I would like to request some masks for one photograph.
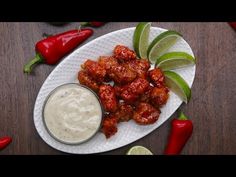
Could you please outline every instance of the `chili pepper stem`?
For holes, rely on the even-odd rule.
[[[24,73],[28,73],[29,74],[32,70],[34,65],[38,64],[39,63],[43,63],[44,61],[42,57],[37,53],[35,57],[27,63],[24,67]]]
[[[181,110],[178,120],[188,120],[188,119],[184,114]]]
[[[86,26],[90,25],[90,22],[81,22],[81,24],[80,22],[81,26]]]
[[[42,36],[46,38],[47,38],[54,35],[51,34],[43,33]]]

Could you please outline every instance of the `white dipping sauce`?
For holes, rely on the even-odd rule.
[[[67,84],[59,87],[54,90],[49,97],[45,104],[44,111],[44,121],[47,128],[50,133],[57,139],[65,143],[72,144],[80,143],[88,139],[94,135],[98,130],[100,126],[102,118],[102,109],[99,101],[97,97],[91,91],[84,87],[77,84]]]

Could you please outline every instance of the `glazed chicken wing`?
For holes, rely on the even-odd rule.
[[[116,58],[115,58],[111,56],[100,56],[98,60],[98,64],[102,67],[106,69],[106,71],[110,71],[111,69],[119,64]]]
[[[136,110],[134,112],[133,118],[135,121],[137,123],[141,125],[146,125],[155,123],[158,119],[160,114],[160,110],[153,107],[153,106],[148,103],[141,102],[136,108]]]
[[[106,116],[103,120],[101,129],[104,134],[105,134],[106,138],[109,138],[117,132],[117,118],[113,115],[109,115],[107,116]]]
[[[130,89],[130,91],[131,91],[135,94],[139,94],[139,95],[144,93],[149,87],[149,83],[146,79],[140,78],[135,79],[129,86],[128,89]]]
[[[124,86],[120,85],[114,85],[115,92],[117,97],[120,98],[121,98],[121,94],[124,90],[125,88],[126,90],[127,85]]]
[[[152,84],[157,87],[162,87],[164,84],[164,75],[162,71],[158,68],[157,68],[150,70],[148,73],[149,78],[150,78]]]
[[[150,97],[151,97],[151,101],[152,105],[156,107],[160,107],[164,105],[164,103],[165,105],[167,101],[169,96],[168,92],[169,92],[167,88],[163,86],[164,87],[154,87],[151,92]]]
[[[99,89],[99,96],[103,106],[105,110],[105,111],[110,112],[115,112],[117,109],[118,105],[118,101],[116,97],[115,90],[112,86],[108,85],[101,85]]]
[[[147,71],[149,70],[150,66],[150,64],[148,60],[144,59],[134,59],[136,60],[131,60],[126,62],[125,65],[131,70],[137,73],[137,77],[138,77],[146,79],[147,77]]]
[[[121,64],[120,65],[113,67],[109,73],[109,76],[115,83],[120,84],[126,84],[131,82],[135,79],[137,75],[136,72],[135,72],[131,70],[127,67]]]
[[[105,68],[106,72],[106,76],[104,80],[106,82],[108,82],[112,80],[109,76],[110,75],[113,68],[118,66],[119,64],[116,58],[115,58],[111,56],[100,56],[98,60],[98,63],[101,67]]]
[[[82,70],[80,71],[79,71],[78,75],[78,79],[80,83],[81,84],[86,86],[93,90],[93,91],[98,92],[99,88],[99,84],[91,77],[88,75],[86,71]]]
[[[149,85],[148,89],[139,97],[138,103],[141,102],[143,102],[150,103],[151,95],[151,93],[154,87],[150,85]]]
[[[133,115],[133,108],[132,106],[125,103],[120,103],[119,106],[118,110],[114,113],[116,114],[114,114],[118,121],[119,122],[130,121],[128,120],[132,119]]]
[[[119,45],[117,45],[114,50],[113,53],[114,53],[114,57],[120,61],[121,62],[131,60],[136,59],[136,55],[134,51],[125,46]]]
[[[90,60],[87,60],[82,66],[82,67],[93,79],[98,81],[99,82],[103,82],[105,78],[106,74],[106,72],[105,68],[100,66],[98,63],[98,62]]]
[[[136,79],[128,85],[124,87],[126,88],[124,89],[123,89],[120,96],[125,102],[130,103],[134,103],[140,95],[144,93],[149,87],[149,83],[146,79],[138,78]]]

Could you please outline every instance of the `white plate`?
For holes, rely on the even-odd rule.
[[[81,154],[86,154],[103,152],[115,149],[124,146],[137,140],[143,137],[156,129],[168,119],[176,110],[180,106],[182,102],[173,92],[170,92],[170,96],[168,102],[161,110],[162,112],[157,122],[154,124],[146,126],[142,126],[138,125],[131,120],[127,123],[120,123],[118,126],[118,131],[115,135],[108,139],[101,133],[97,133],[90,141],[80,145],[68,145],[58,142],[49,135],[44,126],[42,119],[42,110],[45,99],[52,90],[58,86],[66,83],[77,82],[77,74],[80,68],[80,65],[85,62],[86,59],[92,59],[97,60],[98,57],[102,55],[111,55],[114,48],[117,44],[122,44],[131,48],[132,50],[132,41],[133,33],[135,28],[128,28],[126,29],[118,30],[100,37],[75,50],[75,51],[64,59],[51,73],[45,81],[41,88],[37,97],[34,109],[34,120],[35,126],[39,134],[46,143],[52,147],[58,150],[70,153]],[[195,66],[192,66],[176,70],[186,81],[191,87],[195,76]],[[181,39],[168,51],[184,51],[194,56],[190,47],[186,41]],[[150,33],[150,41],[162,32],[167,30],[155,27],[152,27]]]

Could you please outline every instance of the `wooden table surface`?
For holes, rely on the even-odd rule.
[[[235,74],[236,70],[236,32],[226,23],[168,23],[160,22],[152,24],[153,26],[176,30],[183,34],[186,41],[190,44],[197,59],[197,66],[196,75],[192,89],[192,98],[189,104],[181,106],[184,111],[194,123],[194,133],[182,152],[182,154],[236,154],[236,78]],[[0,152],[0,154],[67,154],[56,150],[47,145],[39,136],[34,126],[33,119],[33,110],[36,97],[40,88],[44,81],[55,66],[41,65],[37,67],[32,75],[23,74],[23,66],[28,60],[34,56],[34,44],[41,39],[43,33],[55,34],[79,26],[79,22],[69,23],[68,25],[61,27],[52,26],[46,23],[0,23],[0,110],[0,136],[8,135],[13,137],[13,141],[7,148]],[[170,121],[176,116],[176,112],[171,118],[160,127],[145,137],[131,144],[115,150],[100,154],[124,154],[131,147],[135,145],[142,145],[148,148],[156,154],[162,154],[168,135],[170,128]],[[138,23],[121,23],[111,22],[100,28],[95,29],[95,33],[87,42],[107,33],[113,31],[128,27],[133,27]]]

